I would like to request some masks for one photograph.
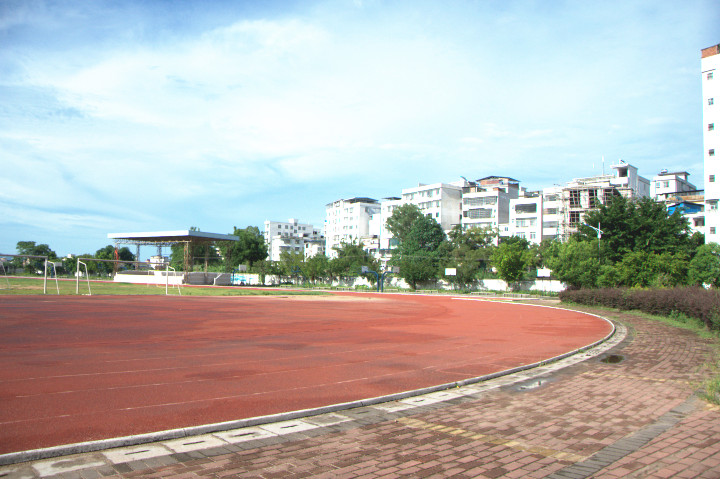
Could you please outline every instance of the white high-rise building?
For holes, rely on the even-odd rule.
[[[347,199],[342,199],[326,205],[326,214],[325,227],[326,245],[325,252],[328,257],[336,257],[337,253],[333,248],[340,247],[343,243],[358,242],[370,236],[370,221],[373,215],[380,214],[381,210],[380,203],[375,199],[363,197],[358,197]]]
[[[705,196],[705,243],[720,243],[720,215],[718,211],[718,202],[720,198],[720,138],[717,133],[720,126],[720,44],[702,50],[701,55],[702,88],[703,106],[703,141]]]
[[[300,224],[297,219],[292,218],[287,222],[279,222],[266,220],[264,224],[264,236],[265,242],[268,247],[268,253],[270,261],[279,261],[282,252],[301,253],[308,257],[318,253],[324,253],[324,238],[321,230],[310,224]]]

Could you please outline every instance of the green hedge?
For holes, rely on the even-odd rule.
[[[682,315],[702,321],[709,330],[720,330],[720,292],[716,290],[708,290],[698,287],[679,287],[664,289],[632,289],[610,288],[569,290],[561,292],[558,297],[562,301],[594,306],[602,306],[625,310],[637,310],[651,314],[672,317]]]

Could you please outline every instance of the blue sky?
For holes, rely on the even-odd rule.
[[[106,233],[187,229],[191,226],[217,233],[292,217],[321,227],[327,202],[355,196],[386,197],[418,184],[506,174],[532,190],[601,172],[603,156],[607,167],[621,158],[637,167],[649,179],[663,169],[689,171],[693,182],[702,189],[702,133],[699,50],[720,42],[720,4],[715,0],[661,1],[339,1],[76,1],[1,0],[0,15],[0,253],[14,253],[17,241],[48,243],[58,254],[91,253],[109,243]]]

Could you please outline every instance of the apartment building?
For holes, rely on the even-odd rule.
[[[519,181],[509,177],[489,176],[467,184],[462,189],[462,222],[463,228],[477,227],[491,229],[498,232],[503,236],[509,235],[510,207],[510,200],[519,198],[520,192]]]
[[[650,196],[659,201],[665,201],[680,193],[693,192],[698,191],[695,185],[688,180],[690,174],[684,171],[678,172],[669,172],[664,168],[661,172],[652,179],[650,187]]]
[[[366,250],[381,260],[386,259],[391,249],[397,246],[397,241],[387,227],[387,222],[397,208],[406,204],[412,204],[418,207],[422,213],[438,222],[444,231],[448,232],[456,225],[462,223],[462,188],[466,181],[462,180],[457,182],[449,183],[420,184],[416,187],[401,189],[402,197],[389,197],[381,199],[379,211],[370,218],[368,234],[360,238]]]
[[[436,220],[441,226],[443,230],[447,231],[451,230],[454,226],[462,223],[462,202],[464,181],[447,184],[444,183],[427,184],[420,184],[416,187],[412,188],[407,188],[402,190],[402,204],[413,204],[419,208],[423,214]]]
[[[321,230],[310,224],[302,224],[296,219],[292,218],[287,222],[282,222],[266,220],[264,224],[264,236],[265,242],[268,247],[268,255],[270,260],[279,262],[282,252],[304,253],[306,258],[319,252],[324,254],[324,237]],[[322,243],[322,248],[317,247]]]
[[[609,201],[612,197],[618,195],[630,198],[648,197],[650,193],[650,181],[639,175],[637,168],[620,159],[619,164],[610,167],[616,172],[598,176],[572,179],[562,190],[562,200],[563,214],[560,232],[563,240],[573,233],[577,232],[577,228],[582,222],[586,212]]]
[[[527,240],[532,243],[538,243],[542,240],[543,210],[543,196],[541,192],[527,192],[521,189],[519,198],[509,200],[509,209],[508,236],[516,236]]]
[[[326,255],[332,258],[337,256],[335,249],[345,243],[356,241],[373,236],[370,232],[370,221],[373,216],[381,213],[380,203],[375,199],[364,197],[357,197],[348,199],[342,199],[326,205],[325,235],[326,241],[325,251]]]
[[[705,196],[704,200],[705,206],[705,242],[711,242],[720,243],[720,213],[717,208],[720,197],[720,139],[716,125],[720,128],[720,115],[718,111],[719,105],[715,103],[716,98],[720,103],[720,44],[701,50],[701,72],[703,107],[703,144],[704,166]]]
[[[705,228],[705,216],[704,191],[696,189],[698,188],[688,180],[689,175],[686,171],[676,172],[669,172],[664,169],[658,175],[654,177],[651,183],[651,197],[658,201],[665,203],[669,214],[677,211],[688,219],[692,232],[697,232],[704,233]]]

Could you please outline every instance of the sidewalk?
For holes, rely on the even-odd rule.
[[[335,478],[447,477],[512,478],[720,478],[720,408],[710,406],[693,395],[706,373],[702,368],[712,351],[710,343],[682,330],[622,313],[602,312],[606,318],[622,321],[629,329],[626,339],[612,350],[562,369],[546,368],[514,379],[502,378],[466,388],[385,404],[332,413],[312,418],[111,451],[86,454],[0,467],[0,479],[45,477],[82,478],[165,477],[179,479],[202,477],[282,478],[320,477]]]

